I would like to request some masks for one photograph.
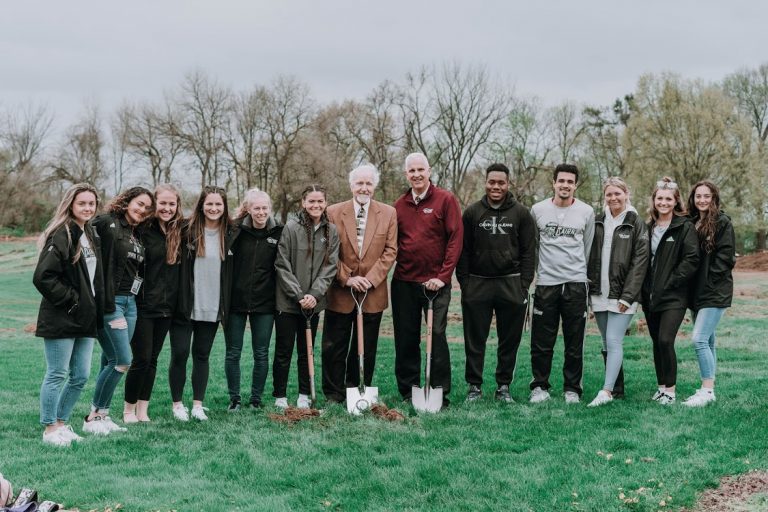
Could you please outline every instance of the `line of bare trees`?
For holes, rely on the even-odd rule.
[[[371,161],[383,173],[377,197],[390,203],[405,190],[401,164],[407,152],[420,151],[429,156],[436,183],[453,191],[464,205],[482,194],[483,168],[493,161],[505,162],[513,172],[513,192],[527,205],[550,193],[550,169],[561,161],[576,162],[585,174],[579,196],[599,207],[601,179],[611,175],[625,176],[635,191],[635,203],[642,207],[654,181],[661,175],[671,175],[685,188],[706,176],[721,186],[727,209],[741,227],[748,248],[764,248],[768,213],[766,141],[768,137],[768,64],[735,72],[716,85],[671,74],[640,76],[636,89],[607,106],[564,103],[546,107],[541,98],[518,95],[510,85],[493,77],[485,67],[448,63],[407,74],[402,80],[381,82],[364,100],[341,99],[328,104],[317,103],[305,82],[287,76],[237,91],[202,71],[191,72],[158,102],[127,102],[106,115],[94,106],[84,108],[79,118],[54,138],[52,127],[54,120],[49,108],[31,105],[0,111],[0,193],[19,200],[0,203],[0,227],[39,230],[63,186],[86,180],[111,193],[129,185],[175,182],[193,196],[202,184],[211,183],[226,187],[233,203],[251,186],[267,191],[273,199],[276,213],[283,218],[298,205],[300,190],[310,181],[327,185],[331,201],[347,197],[346,173],[357,164]]]

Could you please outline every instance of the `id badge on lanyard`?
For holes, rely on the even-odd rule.
[[[133,295],[137,295],[138,294],[140,289],[143,282],[143,279],[137,275],[134,279],[131,287],[130,291]]]

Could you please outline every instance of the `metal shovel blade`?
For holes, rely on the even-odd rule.
[[[361,393],[361,389],[357,387],[346,388],[346,399],[347,409],[350,414],[359,415],[370,408],[374,404],[378,402],[378,387],[364,387]]]
[[[412,389],[412,405],[417,412],[425,412],[436,413],[441,410],[443,402],[443,389],[440,387],[434,388],[428,387],[424,388],[413,386]]]

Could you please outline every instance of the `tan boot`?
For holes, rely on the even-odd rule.
[[[125,402],[124,404],[123,421],[125,424],[138,423],[136,412],[136,404],[132,404]]]
[[[151,420],[148,415],[148,411],[149,401],[139,400],[136,405],[136,415],[139,422],[150,422]]]

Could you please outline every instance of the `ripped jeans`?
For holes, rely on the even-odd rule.
[[[96,380],[92,406],[95,410],[108,411],[116,388],[124,374],[128,369],[132,361],[132,352],[129,344],[135,330],[137,315],[135,296],[115,296],[115,312],[104,314],[104,325],[98,332],[98,340],[103,352],[101,369]],[[116,368],[123,368],[122,372]]]

